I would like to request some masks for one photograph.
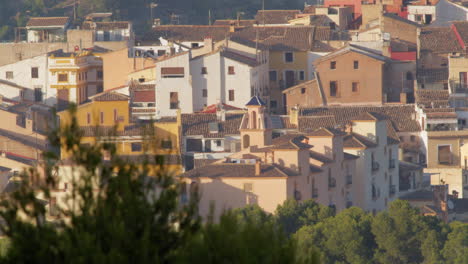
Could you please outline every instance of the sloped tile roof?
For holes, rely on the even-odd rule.
[[[225,50],[221,51],[221,56],[235,61],[240,63],[245,64],[251,67],[255,67],[259,65],[259,63],[254,59],[228,50]]]
[[[217,114],[182,114],[182,136],[200,135],[206,138],[222,138],[227,135],[240,135],[239,129],[244,114],[226,114],[226,121],[218,121],[216,115]],[[209,123],[213,122],[217,122],[219,125],[219,133],[210,133],[209,127]]]
[[[324,107],[308,108],[302,109],[302,116],[321,117],[333,117],[337,126],[343,126],[363,112],[371,112],[378,113],[388,118],[396,132],[413,132],[422,131],[418,121],[412,118],[417,114],[413,105],[387,105],[385,106],[334,106]],[[300,130],[305,130],[305,127]]]
[[[100,22],[86,21],[82,24],[82,28],[88,30],[93,30],[104,31],[116,29],[128,29],[130,24],[128,21],[124,21],[106,22]]]
[[[93,101],[127,101],[129,100],[129,96],[115,92],[105,92],[103,93],[102,93],[93,97],[92,96]]]
[[[317,160],[323,163],[330,163],[334,162],[334,160],[328,157],[321,153],[316,152],[311,150],[309,153],[310,158]]]
[[[455,21],[457,22],[453,22],[453,26],[455,27],[461,38],[466,47],[467,45],[468,47],[468,22],[466,21]]]
[[[335,120],[335,117],[330,115],[331,116],[300,116],[299,119],[299,131],[304,132],[308,132],[324,127],[330,128],[331,127],[336,127],[337,124]]]
[[[235,19],[217,19],[213,24],[213,25],[218,26],[232,26],[230,25],[239,26],[251,26],[257,23],[257,21],[255,20],[239,20],[239,21]]]
[[[313,146],[302,142],[303,140],[307,139],[304,135],[298,134],[286,134],[272,140],[272,144],[273,145],[268,148],[277,149],[308,149],[312,147]]]
[[[448,101],[449,97],[449,93],[448,90],[424,90],[420,89],[416,91],[415,98],[417,103],[422,103],[424,104],[436,101]]]
[[[209,165],[194,169],[182,174],[182,177],[193,178],[203,177],[212,178],[244,178],[248,177],[257,178],[282,178],[292,176],[297,176],[298,173],[290,169],[274,164],[275,165],[265,164],[261,164],[261,170],[260,175],[255,175],[255,164],[248,164],[226,163],[214,163]]]
[[[307,133],[307,136],[317,137],[321,137],[323,136],[327,137],[342,136],[346,134],[341,130],[336,129],[327,127],[322,127],[310,133]]]
[[[344,153],[344,159],[348,160],[353,159],[357,159],[360,157],[349,153],[344,152],[343,155]]]
[[[260,24],[287,24],[289,20],[296,18],[296,15],[300,14],[302,12],[299,10],[258,10],[257,14],[255,16],[255,20]]]
[[[150,91],[135,91],[133,94],[133,96],[132,101],[135,102],[155,102],[155,91],[153,90],[154,91],[148,90]]]
[[[461,52],[463,51],[457,40],[456,35],[450,27],[429,27],[421,29],[420,40],[420,50],[425,51],[437,53],[444,53]]]
[[[48,27],[55,26],[62,27],[66,25],[69,19],[69,17],[34,17],[30,18],[26,26],[27,27]]]
[[[353,133],[351,133],[344,137],[344,148],[373,148],[377,147],[377,144],[371,141],[365,137],[359,134]]]
[[[230,34],[230,30],[229,26],[218,26],[186,25],[164,25],[155,27],[148,33],[143,37],[143,40],[157,40],[161,37],[171,40],[183,42],[200,42],[204,41],[205,37],[212,37],[214,41],[219,41],[224,39]]]

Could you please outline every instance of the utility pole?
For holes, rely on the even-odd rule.
[[[262,0],[262,15],[263,25],[265,25],[265,0]]]
[[[209,24],[211,27],[211,19],[212,21],[211,16],[211,9],[207,10],[210,12],[208,12],[209,20]]]

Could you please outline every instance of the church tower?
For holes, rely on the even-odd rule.
[[[271,120],[269,115],[266,111],[266,105],[259,96],[253,96],[246,105],[248,112],[244,116],[242,120],[240,129],[242,150],[251,146],[263,147],[266,146],[271,145],[272,139],[272,127]]]

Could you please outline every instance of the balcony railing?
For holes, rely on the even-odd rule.
[[[389,169],[394,169],[396,166],[396,160],[394,159],[390,159],[389,162]]]
[[[347,185],[351,185],[352,183],[352,175],[347,175],[346,178],[346,183]]]
[[[372,162],[372,171],[376,171],[379,170],[380,165],[379,164],[378,162]]]
[[[336,179],[334,178],[329,178],[328,185],[329,189],[331,188],[335,188],[336,186]]]
[[[318,189],[317,188],[313,188],[312,191],[312,198],[318,198],[319,194],[318,196]]]
[[[464,94],[468,93],[468,83],[463,83],[453,79],[449,81],[450,85],[450,91],[452,94],[455,93],[462,93]]]
[[[390,196],[391,196],[395,195],[396,191],[396,185],[391,185],[389,186],[389,190]]]

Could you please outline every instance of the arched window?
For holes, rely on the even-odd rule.
[[[250,145],[250,136],[248,135],[244,135],[242,140],[243,146],[243,148],[248,148]]]
[[[412,72],[407,72],[406,75],[406,80],[411,80],[409,81],[413,80],[413,76]]]

